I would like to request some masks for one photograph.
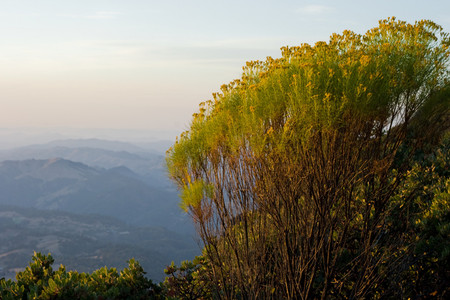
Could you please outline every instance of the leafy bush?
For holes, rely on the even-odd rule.
[[[35,253],[30,264],[24,271],[20,272],[16,275],[16,281],[0,279],[0,299],[40,299],[44,300],[57,299],[157,299],[161,298],[161,288],[145,277],[145,272],[136,260],[130,258],[128,267],[119,272],[114,268],[102,268],[93,272],[92,274],[82,273],[75,271],[66,271],[65,267],[61,265],[58,270],[54,271],[52,267],[54,260],[50,254],[46,255],[39,253]]]
[[[295,47],[283,47],[281,58],[247,62],[241,78],[221,87],[221,92],[213,95],[214,99],[200,104],[199,111],[193,115],[189,130],[183,133],[167,153],[167,163],[170,175],[182,192],[182,206],[192,215],[205,248],[214,294],[226,298],[260,299],[265,298],[290,299],[375,298],[387,295],[407,296],[408,279],[412,278],[418,285],[414,291],[417,295],[444,294],[448,280],[441,268],[433,264],[444,264],[448,255],[448,182],[445,178],[427,186],[430,194],[423,195],[407,191],[410,185],[420,186],[422,180],[431,180],[437,173],[416,166],[422,150],[424,158],[438,144],[449,127],[450,81],[449,71],[450,39],[440,26],[430,21],[423,20],[411,24],[391,18],[380,21],[379,26],[362,35],[349,31],[332,35],[329,41]],[[431,266],[425,281],[420,276],[425,272],[414,268]],[[423,177],[416,182],[414,172]],[[408,277],[408,270],[417,275]]]

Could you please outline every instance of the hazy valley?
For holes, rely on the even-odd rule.
[[[124,267],[128,258],[135,257],[140,261],[151,278],[162,280],[164,267],[173,260],[178,261],[191,258],[200,252],[195,240],[193,227],[189,218],[178,206],[178,192],[165,175],[163,148],[169,143],[165,142],[148,144],[156,149],[140,147],[127,143],[91,139],[87,140],[66,140],[0,151],[0,261],[0,277],[12,277],[14,272],[26,265],[34,251],[51,252],[57,262],[81,271],[90,271],[106,265],[110,267]]]

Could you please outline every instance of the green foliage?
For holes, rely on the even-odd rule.
[[[210,268],[208,267],[207,260],[203,257],[199,256],[192,261],[183,261],[179,267],[175,266],[173,263],[164,270],[167,276],[163,285],[166,295],[171,299],[212,299],[212,292]]]
[[[145,273],[141,266],[133,258],[129,262],[129,266],[119,273],[114,267],[109,269],[105,267],[95,271],[91,274],[83,273],[79,273],[75,271],[66,271],[65,267],[61,265],[59,269],[54,272],[52,268],[53,259],[50,254],[46,255],[39,253],[35,253],[32,259],[33,260],[25,270],[16,274],[16,281],[0,279],[0,299],[40,299],[44,300],[57,299],[160,299],[160,295],[161,289],[144,276]]]
[[[447,268],[450,263],[450,168],[450,136],[447,136],[439,147],[430,153],[418,153],[415,163],[407,173],[398,189],[398,193],[391,199],[392,211],[389,218],[390,230],[400,233],[405,242],[405,253],[401,267],[404,271],[392,288],[402,291],[403,295],[410,297],[421,295],[443,295],[449,292],[450,275]]]
[[[198,208],[201,204],[201,200],[205,197],[211,197],[214,188],[210,185],[206,185],[201,179],[190,184],[185,186],[180,196],[182,200],[181,205],[182,209],[187,212],[189,208]]]
[[[448,111],[448,101],[443,101],[441,93],[448,87],[447,67],[449,39],[440,26],[428,21],[421,21],[413,25],[389,19],[380,22],[380,26],[369,31],[363,37],[347,30],[341,35],[333,34],[329,43],[319,42],[312,46],[306,44],[299,47],[283,47],[281,59],[268,58],[265,62],[248,62],[241,79],[222,86],[221,93],[214,94],[214,100],[201,103],[199,112],[194,115],[190,130],[182,134],[180,138],[168,152],[167,163],[171,176],[183,189],[183,205],[189,207],[193,203],[198,203],[197,180],[202,180],[202,169],[220,163],[220,159],[239,156],[243,150],[259,158],[274,153],[286,154],[286,148],[302,148],[307,151],[316,146],[311,141],[319,131],[330,136],[337,131],[346,132],[347,126],[355,126],[354,122],[365,122],[373,130],[367,134],[390,130],[390,126],[411,122],[411,118],[429,109]]]
[[[204,246],[215,294],[225,298],[349,298],[380,297],[386,295],[444,294],[448,279],[440,266],[448,261],[448,174],[441,175],[437,171],[440,160],[433,161],[429,167],[421,166],[421,161],[433,152],[449,127],[450,81],[448,68],[450,52],[449,35],[438,25],[430,21],[421,21],[411,24],[391,18],[380,22],[378,26],[362,36],[349,31],[332,35],[328,42],[282,48],[282,58],[247,63],[241,78],[221,87],[221,92],[213,95],[214,100],[201,103],[199,112],[194,115],[189,130],[183,133],[167,153],[167,164],[170,175],[182,191],[182,207],[187,208],[197,224]],[[428,277],[432,282],[429,293],[421,276],[429,266]],[[408,294],[408,280],[417,286]],[[448,151],[439,156],[448,159]],[[421,185],[426,194],[418,193]]]

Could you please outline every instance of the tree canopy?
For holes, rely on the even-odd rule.
[[[283,47],[281,58],[247,62],[241,78],[221,87],[221,92],[213,95],[214,99],[200,104],[199,112],[194,114],[189,130],[183,133],[167,154],[167,164],[171,177],[181,189],[182,207],[192,215],[205,246],[205,253],[219,298],[329,298],[344,295],[348,298],[361,298],[368,294],[375,295],[391,273],[400,274],[410,240],[392,223],[392,213],[415,197],[399,197],[400,188],[409,175],[419,152],[425,153],[440,143],[449,126],[449,37],[440,26],[430,21],[419,21],[413,24],[389,18],[363,35],[348,31],[332,35],[329,41],[295,47]],[[386,292],[398,293],[392,288],[384,287]]]

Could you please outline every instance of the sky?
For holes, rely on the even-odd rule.
[[[378,20],[393,16],[411,22],[422,19],[430,19],[444,27],[445,32],[450,32],[450,1],[392,1],[354,1],[226,0],[167,0],[163,1],[143,0],[0,0],[0,138],[2,130],[47,130],[56,133],[84,131],[91,134],[113,130],[124,133],[149,131],[166,132],[169,139],[187,129],[192,115],[197,109],[200,102],[210,99],[213,92],[219,91],[221,85],[240,77],[243,65],[247,61],[280,56],[280,47],[327,40],[332,33],[340,33],[347,28],[361,34],[378,25]]]

